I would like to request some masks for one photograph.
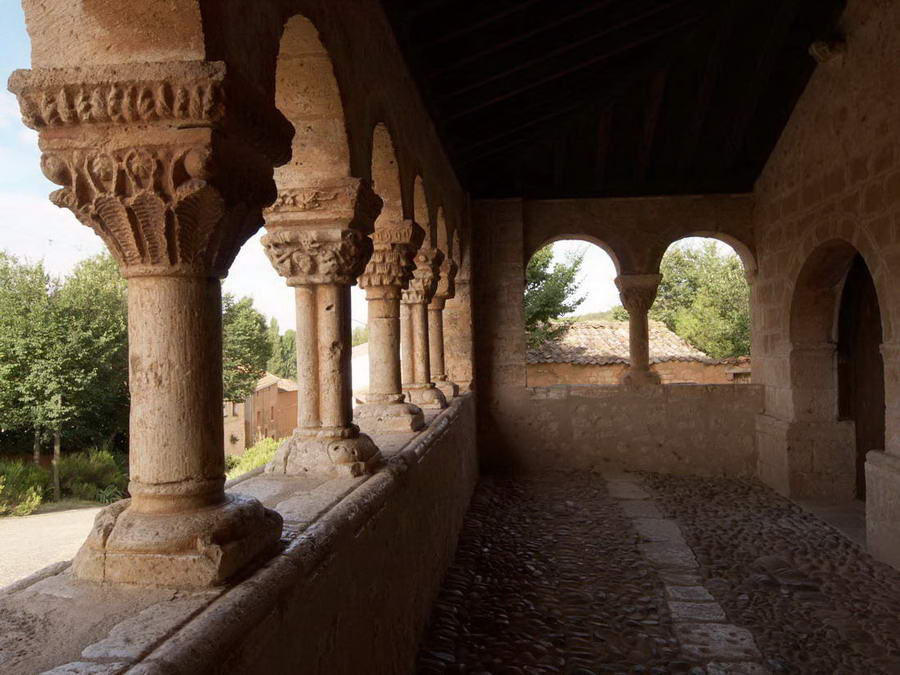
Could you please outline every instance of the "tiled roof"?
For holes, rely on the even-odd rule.
[[[629,322],[609,321],[583,321],[574,323],[558,341],[546,343],[537,348],[529,349],[527,353],[527,364],[547,363],[565,363],[585,365],[629,364]],[[650,321],[650,363],[674,361],[695,361],[710,363],[717,362],[656,321]]]
[[[279,389],[286,391],[296,391],[298,387],[297,383],[289,379],[281,378],[276,375],[267,372],[265,376],[258,380],[255,390],[259,391],[272,385],[277,384]]]

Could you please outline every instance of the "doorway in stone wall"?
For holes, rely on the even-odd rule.
[[[879,304],[873,279],[861,255],[857,254],[853,260],[844,283],[838,319],[838,345],[837,349],[839,418],[855,422],[856,448],[856,494],[859,499],[865,499],[865,459],[867,451],[884,449],[885,422],[884,368],[880,348],[882,340],[882,326]]]

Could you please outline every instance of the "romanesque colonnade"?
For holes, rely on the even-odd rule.
[[[399,163],[392,135],[375,102],[353,144],[332,62],[312,23],[298,14],[286,21],[271,3],[253,9],[254,21],[248,24],[236,3],[224,3],[221,16],[198,16],[192,3],[182,3],[140,42],[123,35],[112,47],[107,42],[115,7],[98,8],[93,16],[25,4],[34,47],[33,70],[16,72],[10,81],[26,124],[39,131],[44,175],[61,187],[50,198],[101,236],[129,282],[130,498],[105,508],[73,564],[76,576],[91,580],[189,587],[215,585],[277,550],[283,519],[251,498],[225,493],[222,417],[222,347],[221,284],[241,246],[264,224],[263,246],[274,268],[295,291],[298,379],[297,431],[279,450],[267,471],[288,476],[357,476],[377,470],[382,454],[369,434],[422,429],[422,406],[442,407],[457,390],[444,373],[443,306],[452,296],[459,261],[458,234],[447,230],[446,210],[458,217],[457,196],[417,179],[416,205],[404,183],[411,173]],[[350,286],[357,283],[367,292],[370,332],[370,390],[356,414],[367,435],[354,422],[351,394]],[[412,380],[401,382],[400,303],[410,311]],[[81,28],[83,41],[58,50],[52,35],[68,22]],[[431,381],[432,363],[442,387]]]

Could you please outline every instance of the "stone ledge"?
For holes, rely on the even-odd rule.
[[[315,626],[301,641],[282,639],[272,657],[290,663],[293,651],[302,651],[325,636],[335,646],[334,663],[351,658],[367,658],[359,630],[334,636],[334,622],[354,621],[344,605],[352,600],[374,602],[373,593],[390,606],[404,590],[419,611],[410,611],[409,607],[370,620],[390,624],[395,631],[401,627],[412,642],[405,651],[395,647],[385,658],[407,658],[409,663],[391,663],[387,670],[411,664],[419,629],[430,605],[430,591],[439,585],[478,474],[474,443],[474,396],[465,394],[432,419],[428,427],[418,434],[399,434],[385,440],[393,448],[383,469],[369,477],[300,483],[291,495],[284,478],[270,489],[266,501],[277,501],[285,513],[284,551],[247,578],[234,585],[205,592],[186,592],[93,584],[73,579],[62,562],[12,586],[0,599],[0,672],[31,673],[58,667],[68,673],[117,672],[152,673],[202,673],[217,669],[228,657],[234,661],[228,672],[245,672],[245,652],[256,649],[251,637],[260,626],[269,626],[273,639],[279,627],[293,632],[289,614]],[[331,614],[322,602],[301,602],[302,597],[318,594],[320,582],[333,586]],[[234,480],[232,490],[243,491],[270,480],[258,474]],[[403,586],[391,585],[392,571],[383,564],[395,564],[404,571]],[[355,672],[320,659],[321,672]],[[417,548],[405,530],[415,520]],[[50,644],[45,638],[47,634],[64,636]],[[435,458],[425,472],[417,468]],[[54,616],[50,625],[37,617]],[[389,557],[378,568],[378,555]],[[366,582],[367,575],[374,575],[378,583]]]

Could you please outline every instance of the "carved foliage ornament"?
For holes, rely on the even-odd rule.
[[[661,275],[647,274],[645,275],[623,275],[616,278],[615,282],[619,290],[620,298],[625,309],[632,314],[647,314],[656,297],[658,286],[661,280]]]
[[[262,238],[266,253],[278,273],[287,279],[290,286],[317,284],[339,284],[352,285],[363,271],[372,253],[372,241],[361,231],[350,229],[337,230],[321,233],[310,231],[284,229],[271,232]]]
[[[284,189],[280,191],[274,204],[265,211],[268,222],[297,221],[305,223],[320,222],[328,224],[335,220],[339,226],[359,229],[366,233],[371,233],[376,219],[380,213],[383,203],[380,197],[375,194],[368,182],[354,178],[347,178],[331,184]]]
[[[196,124],[220,119],[224,112],[222,83],[219,79],[180,84],[166,82],[118,82],[95,84],[61,84],[55,87],[24,89],[19,94],[19,103],[24,123],[34,129],[96,123],[118,123],[153,122],[169,120]]]
[[[457,264],[450,257],[445,257],[440,266],[440,273],[434,297],[446,300],[454,297],[455,293],[455,280],[458,270]]]
[[[430,302],[436,291],[438,279],[438,271],[444,256],[437,248],[423,248],[418,251],[414,259],[415,265],[412,278],[409,283],[408,289],[403,292],[402,302],[409,304]]]
[[[360,280],[360,288],[390,287],[404,288],[408,285],[413,274],[416,252],[424,236],[424,231],[414,221],[406,220],[377,226],[372,236],[374,250],[371,258]]]
[[[207,147],[149,147],[107,152],[88,150],[67,150],[45,153],[42,157],[42,169],[46,177],[63,188],[51,194],[50,199],[55,205],[71,209],[81,222],[101,236],[128,276],[160,273],[160,267],[171,273],[219,276],[225,273],[240,245],[259,224],[259,210],[242,204],[228,209],[220,193],[208,181],[212,168]]]

